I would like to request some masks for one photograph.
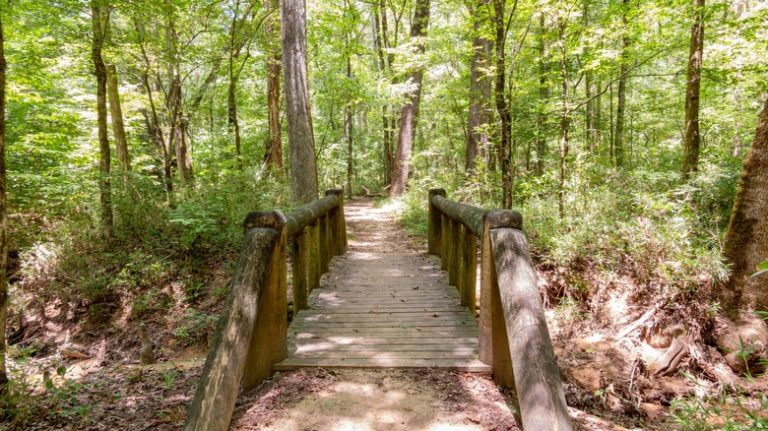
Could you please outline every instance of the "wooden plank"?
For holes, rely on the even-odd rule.
[[[394,315],[378,315],[353,317],[356,315],[334,315],[337,317],[313,320],[309,320],[300,318],[294,320],[292,324],[294,328],[303,327],[315,327],[315,325],[344,325],[349,324],[353,327],[362,328],[384,326],[398,326],[401,324],[411,324],[417,326],[424,324],[436,323],[428,326],[455,326],[447,323],[454,323],[457,325],[468,325],[471,323],[461,323],[468,322],[472,317],[468,315],[460,316],[440,316],[434,317],[438,312],[431,315],[425,315],[421,317],[412,316],[405,318]],[[368,325],[374,323],[380,323],[383,325]],[[355,324],[360,324],[360,326],[355,326]]]
[[[453,351],[397,351],[363,350],[357,351],[343,350],[345,351],[337,350],[311,351],[304,353],[292,353],[289,358],[298,359],[352,359],[467,359],[471,360],[477,358],[477,349],[464,349]]]
[[[425,348],[423,349],[435,348],[439,346],[451,347],[456,346],[469,346],[476,347],[480,345],[477,341],[477,337],[410,337],[378,337],[343,335],[330,335],[326,337],[310,338],[288,338],[288,344],[292,349],[296,349],[302,346],[309,346],[313,345],[324,346],[334,346],[339,349],[350,348],[365,348],[368,346],[410,346],[414,348]]]
[[[377,309],[392,308],[415,308],[428,309],[434,307],[456,307],[460,306],[459,300],[433,301],[426,301],[415,299],[411,300],[401,299],[393,302],[369,301],[345,301],[341,300],[329,303],[322,303],[314,302],[309,305],[309,310],[326,310],[330,311],[336,309],[362,309],[367,310]]]
[[[275,365],[275,370],[291,370],[299,368],[308,367],[343,368],[443,368],[469,372],[484,373],[490,373],[492,368],[476,359],[469,360],[463,359],[393,359],[389,358],[379,359],[323,359],[301,358],[289,358]]]
[[[371,315],[388,314],[412,313],[421,312],[436,312],[440,313],[449,312],[460,312],[469,313],[466,307],[456,305],[434,306],[427,306],[421,307],[414,305],[409,305],[406,303],[397,303],[399,304],[386,305],[371,307],[366,306],[362,307],[354,307],[350,306],[344,307],[339,306],[331,307],[325,307],[321,309],[312,308],[302,311],[299,315],[304,315],[304,313],[317,312],[321,312],[325,314],[359,314],[363,313]]]
[[[341,344],[330,341],[322,341],[308,342],[292,345],[289,349],[292,355],[326,351],[330,350],[342,352],[359,352],[363,351],[380,352],[424,351],[474,352],[476,355],[478,348],[478,342],[452,343],[446,343],[444,339],[441,343],[437,343],[431,344],[419,342],[414,342],[410,344],[398,343],[383,343],[379,341],[366,343],[345,344]]]
[[[446,284],[437,284],[411,283],[403,282],[396,285],[389,286],[371,285],[362,285],[346,284],[342,287],[333,287],[325,285],[321,287],[328,292],[338,293],[357,292],[361,291],[370,292],[410,291],[408,290],[419,291],[440,292],[453,290],[452,288]]]
[[[317,292],[317,299],[343,298],[347,299],[354,298],[358,298],[362,299],[369,298],[385,298],[398,296],[401,297],[422,297],[427,299],[434,298],[459,298],[459,292],[452,288],[440,289],[433,292],[427,292],[416,289],[409,288],[396,290],[362,290],[356,291],[350,290],[339,292],[340,291],[324,288]]]
[[[431,311],[412,312],[393,313],[353,313],[341,314],[311,313],[304,313],[295,318],[293,322],[358,322],[381,321],[397,321],[444,320],[471,319],[473,318],[466,309],[461,311],[445,312],[440,313]]]
[[[380,328],[435,327],[472,327],[477,328],[476,322],[468,319],[466,320],[452,320],[448,321],[434,320],[389,321],[351,322],[295,322],[291,324],[291,329],[330,328],[349,328],[353,329]]]
[[[322,328],[289,330],[290,334],[295,338],[303,338],[322,337],[338,335],[363,335],[373,337],[379,337],[384,336],[410,338],[416,337],[421,338],[446,337],[477,337],[478,333],[477,328],[465,327],[434,327],[420,328],[413,327],[405,329],[399,328],[369,328],[365,331],[349,328]]]

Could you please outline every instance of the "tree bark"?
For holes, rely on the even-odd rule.
[[[384,47],[388,45],[385,39],[386,31],[386,0],[380,0],[374,7],[373,16],[372,14],[374,28],[373,33],[374,46],[377,54],[380,78],[383,79],[388,79],[388,68],[386,58],[384,52]],[[385,102],[381,107],[383,143],[384,184],[390,184],[391,180],[392,162],[392,145],[390,121],[389,108]]]
[[[408,94],[406,105],[401,109],[399,125],[398,143],[393,166],[392,180],[389,192],[391,197],[399,197],[405,190],[410,169],[410,160],[418,116],[422,88],[423,70],[420,66],[412,71],[410,78],[411,82],[416,88]],[[413,20],[410,34],[412,39],[419,39],[416,45],[416,55],[423,55],[425,48],[423,39],[426,35],[430,12],[430,0],[416,0]]]
[[[394,165],[393,144],[395,127],[397,119],[395,115],[394,109],[387,104],[382,107],[383,112],[385,135],[384,133],[385,147],[385,155],[387,162],[386,183],[391,184]],[[380,0],[381,36],[381,46],[388,49],[391,48],[387,11],[387,5],[386,0]],[[385,71],[391,78],[392,64],[394,60],[394,53],[390,52],[386,56]],[[397,38],[399,26],[399,19],[395,13],[395,26],[394,43],[397,44]]]
[[[239,76],[237,63],[242,45],[237,41],[238,33],[238,22],[240,1],[237,0],[231,23],[230,31],[228,69],[229,80],[228,89],[228,124],[230,131],[234,136],[236,162],[239,169],[243,168],[241,149],[241,138],[237,107],[237,84]]]
[[[685,103],[685,123],[684,146],[683,177],[687,180],[693,172],[698,171],[700,147],[699,116],[701,70],[703,55],[704,29],[703,25],[705,0],[693,0],[694,16],[691,32]]]
[[[279,30],[280,23],[279,14],[274,14],[265,20],[264,24],[268,47],[267,57],[267,94],[268,116],[268,136],[265,148],[265,159],[267,167],[278,173],[282,173],[283,165],[280,114],[280,93],[281,53],[279,45],[275,43]],[[279,0],[264,0],[264,6],[267,14],[279,9]]]
[[[629,44],[628,29],[628,19],[627,17],[629,4],[629,0],[623,0],[623,9],[622,20],[623,24],[622,45],[622,49],[620,61],[620,74],[618,84],[617,97],[615,138],[614,149],[616,166],[620,168],[624,168],[624,159],[623,136],[625,107],[626,103],[627,68],[627,52]]]
[[[500,121],[500,131],[499,154],[501,162],[502,180],[502,204],[504,208],[511,208],[512,202],[512,178],[511,117],[507,103],[505,89],[506,66],[505,47],[506,43],[505,0],[493,0],[495,14],[494,18],[495,24],[495,49],[496,57],[495,80],[495,102]]]
[[[175,16],[173,10],[167,14],[166,36],[167,50],[166,54],[169,62],[169,68],[168,72],[170,84],[166,103],[170,116],[169,146],[175,149],[177,168],[181,181],[187,184],[192,183],[194,179],[191,156],[186,143],[186,129],[188,124],[183,111],[183,104],[181,74],[179,67],[179,58],[177,48],[177,40],[178,36],[175,29]]]
[[[560,68],[562,84],[561,103],[562,103],[560,123],[559,150],[560,150],[559,165],[558,206],[560,219],[564,219],[565,215],[565,190],[568,158],[569,154],[569,135],[570,115],[568,103],[569,93],[569,82],[567,50],[566,31],[567,22],[561,22],[559,31],[561,51]]]
[[[179,74],[174,68],[169,95],[169,104],[171,112],[171,131],[169,141],[172,145],[175,151],[178,173],[182,181],[187,184],[192,183],[194,180],[191,157],[186,144],[186,132],[187,122],[184,118],[181,79]]]
[[[592,139],[594,143],[595,149],[598,154],[602,153],[601,139],[602,133],[602,103],[601,101],[602,95],[599,91],[594,99],[593,124],[593,134]],[[601,88],[601,84],[599,80],[594,83],[594,88],[598,90]]]
[[[732,265],[732,273],[722,293],[724,309],[731,312],[739,307],[758,309],[768,309],[768,273],[755,277],[749,277],[756,271],[757,265],[768,259],[768,100],[766,100],[759,118],[754,140],[745,160],[732,214],[724,240],[723,254]]]
[[[347,162],[346,185],[346,192],[348,197],[352,199],[352,181],[354,172],[353,168],[354,158],[354,140],[353,133],[354,131],[352,101],[348,101],[345,105],[344,109],[345,121],[344,119],[345,131],[345,135],[347,142]],[[352,72],[350,38],[349,32],[345,36],[346,76],[348,84],[352,82]],[[350,3],[346,0],[344,5],[346,11],[350,7]]]
[[[108,9],[92,1],[91,5],[92,17],[92,60],[94,64],[94,74],[97,80],[97,112],[98,138],[100,151],[99,176],[99,182],[101,213],[101,230],[102,236],[105,241],[111,240],[113,236],[113,217],[111,191],[110,166],[110,150],[107,127],[107,71],[102,55],[102,51],[109,15]]]
[[[147,95],[151,111],[151,132],[163,164],[163,175],[166,194],[169,204],[173,204],[173,180],[172,175],[170,149],[165,140],[153,94],[153,90],[149,78],[149,74],[151,67],[151,61],[146,51],[144,37],[144,29],[138,20],[134,20],[136,30],[140,49],[145,65],[145,69],[142,73],[142,82]]]
[[[6,188],[5,143],[5,123],[6,101],[5,93],[7,64],[4,49],[4,32],[2,16],[0,16],[0,397],[6,393],[8,378],[6,364],[6,326],[8,302],[7,257],[8,246],[7,239],[7,211]]]
[[[548,75],[549,71],[547,54],[545,36],[546,38],[546,18],[544,13],[539,13],[539,32],[538,45],[539,55],[538,62],[539,84],[538,90],[539,102],[537,113],[536,148],[536,162],[534,172],[537,177],[543,175],[544,169],[544,160],[547,150],[546,136],[547,104],[549,97]]]
[[[491,120],[489,103],[491,98],[492,82],[487,72],[490,64],[492,41],[484,36],[484,30],[489,26],[488,6],[491,0],[479,0],[473,13],[473,27],[475,34],[473,41],[473,57],[471,66],[470,87],[469,98],[470,102],[467,131],[467,143],[465,163],[465,168],[468,173],[474,171],[476,157],[486,157],[489,142],[489,137],[486,129]]]
[[[306,44],[306,23],[305,0],[284,0],[281,4],[281,26],[282,46],[285,86],[285,95],[288,125],[288,134],[290,149],[292,189],[293,200],[297,203],[308,203],[318,197],[318,184],[315,151],[308,86]]]
[[[615,150],[614,146],[615,142],[615,133],[614,110],[614,97],[613,82],[610,82],[609,85],[609,159],[612,165],[615,161]]]
[[[123,116],[119,94],[117,74],[115,64],[107,65],[107,92],[112,123],[112,128],[115,141],[117,157],[124,171],[131,171],[130,157],[128,149],[127,137],[125,132]]]

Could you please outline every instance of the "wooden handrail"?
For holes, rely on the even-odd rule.
[[[245,238],[238,265],[230,285],[230,290],[192,403],[189,409],[185,431],[223,431],[228,430],[237,395],[241,387],[246,390],[255,387],[272,374],[273,365],[286,357],[288,316],[287,292],[287,250],[290,243],[292,257],[294,313],[306,307],[307,297],[312,288],[319,286],[320,275],[326,271],[333,256],[345,253],[347,243],[342,190],[328,190],[325,197],[291,211],[287,217],[278,211],[249,213],[244,222]]]
[[[522,214],[509,210],[485,210],[448,200],[444,189],[431,189],[429,193],[429,221],[428,230],[429,252],[440,256],[442,268],[448,270],[450,283],[458,287],[463,304],[475,308],[477,251],[479,238],[481,254],[481,284],[479,314],[480,344],[480,360],[492,365],[494,378],[499,385],[514,389],[520,415],[519,421],[523,429],[531,431],[571,431],[571,426],[555,356],[548,330],[525,235],[522,231]]]

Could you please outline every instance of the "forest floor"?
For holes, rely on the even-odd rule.
[[[233,430],[515,430],[513,394],[498,389],[489,376],[433,369],[395,370],[316,369],[278,373],[259,387],[240,396],[232,423]],[[0,430],[181,430],[203,365],[205,346],[200,345],[181,350],[164,349],[162,362],[148,366],[138,366],[138,346],[135,342],[111,344],[124,346],[120,352],[104,353],[95,343],[78,351],[60,350],[46,357],[37,357],[14,367],[25,375],[24,383],[33,395],[21,400],[15,420],[0,424]],[[712,386],[690,374],[656,377],[649,372],[636,343],[628,346],[626,340],[612,341],[609,328],[550,308],[547,316],[575,428],[582,430],[673,429],[677,427],[668,414],[671,401],[687,394],[712,393]],[[350,249],[384,252],[407,250],[425,253],[426,243],[423,237],[409,235],[397,224],[393,208],[377,208],[371,200],[353,200],[346,207]],[[154,341],[174,337],[170,333],[152,333]],[[546,283],[552,274],[542,274],[542,282]],[[761,410],[759,404],[746,406],[752,410]],[[717,420],[718,414],[704,420]],[[81,351],[96,352],[85,356]]]

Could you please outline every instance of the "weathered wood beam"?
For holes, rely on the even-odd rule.
[[[331,211],[334,236],[334,255],[340,255],[346,252],[347,243],[346,230],[346,225],[344,211],[344,191],[341,189],[332,189],[325,192],[326,196],[333,195],[338,198],[338,206]]]
[[[185,431],[224,431],[228,429],[235,403],[245,372],[246,364],[252,362],[257,357],[276,359],[281,355],[270,351],[275,345],[260,346],[253,343],[255,328],[260,315],[272,315],[274,310],[264,310],[278,303],[280,298],[274,298],[274,293],[280,289],[282,267],[280,261],[285,261],[281,241],[285,236],[285,217],[279,212],[249,214],[244,223],[246,230],[244,244],[236,272],[232,280],[225,308],[217,328],[188,416]],[[285,345],[285,334],[280,341]],[[286,320],[284,314],[280,320]]]
[[[536,280],[536,274],[531,262],[526,237],[518,227],[522,219],[520,215],[511,211],[495,211],[488,214],[486,221],[488,225],[498,289],[498,300],[503,316],[516,392],[524,430],[546,430],[571,431],[571,425],[557,364],[547,326]],[[494,356],[501,353],[498,344],[493,344]],[[498,339],[494,333],[494,342]]]
[[[462,278],[463,282],[462,299],[462,305],[468,306],[474,316],[476,304],[476,285],[477,263],[477,237],[465,226],[462,230],[461,253]]]
[[[459,222],[470,229],[476,236],[482,236],[483,222],[487,210],[482,209],[469,205],[463,204],[450,200],[439,194],[430,195],[431,203],[441,212],[455,221]]]
[[[287,233],[288,237],[292,237],[319,218],[337,207],[339,203],[339,198],[335,195],[328,195],[323,198],[315,200],[310,203],[295,209],[286,215],[287,221]]]
[[[446,193],[444,189],[429,189],[429,199],[428,197],[429,207],[428,230],[428,253],[435,255],[440,255],[442,225],[441,220],[441,214],[438,208],[433,204],[433,196],[438,196],[446,197]]]
[[[294,236],[291,241],[292,251],[292,281],[293,299],[294,315],[301,310],[308,308],[308,269],[309,247],[309,237],[306,228]]]
[[[450,218],[441,212],[440,213],[441,237],[440,247],[441,269],[446,270],[450,267],[448,265],[448,261],[450,242],[450,224],[449,226]]]

